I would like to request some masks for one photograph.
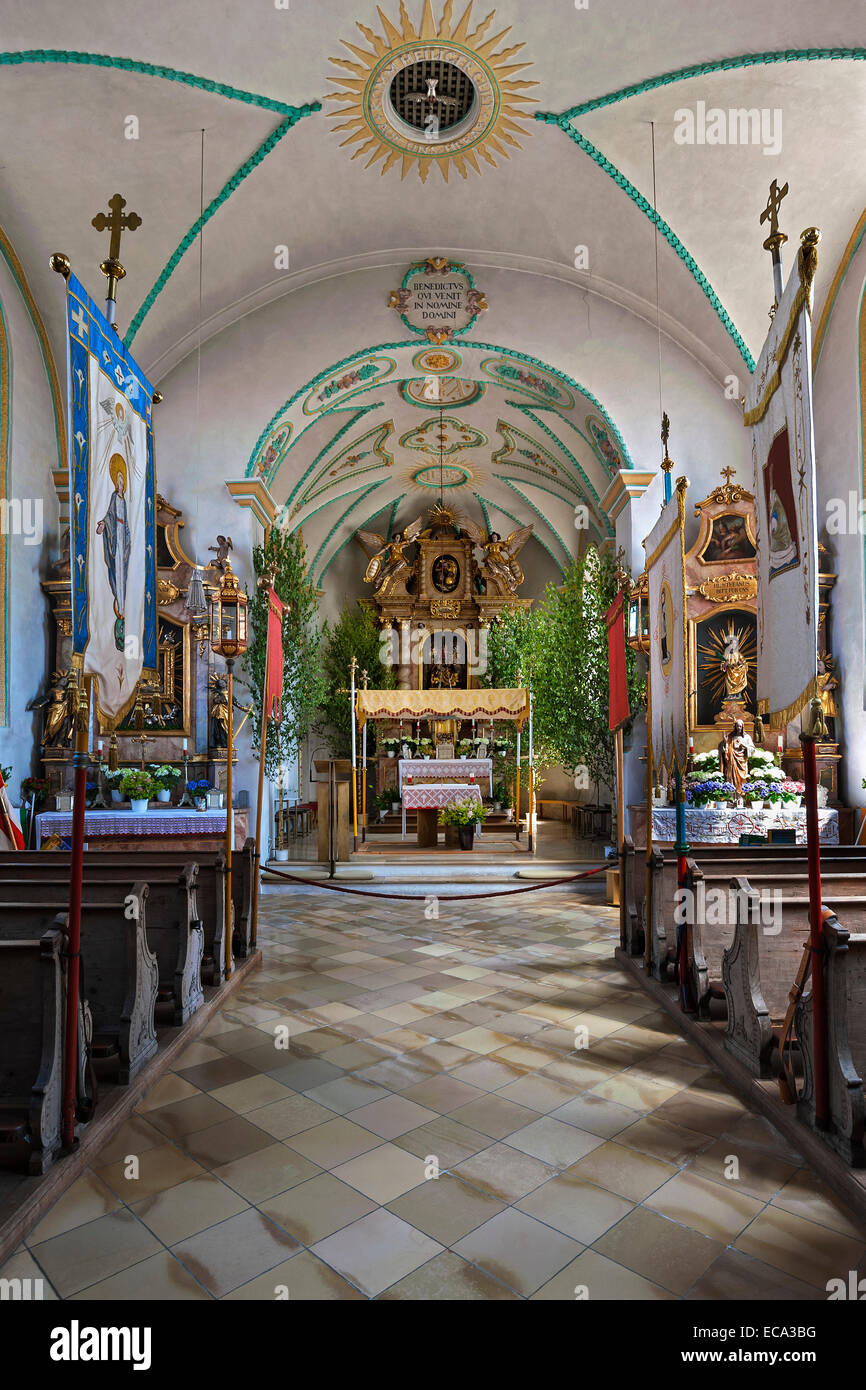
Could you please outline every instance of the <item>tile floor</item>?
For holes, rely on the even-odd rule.
[[[616,913],[559,887],[507,900],[440,904],[440,918],[428,921],[421,902],[398,904],[281,887],[263,890],[260,936],[265,962],[186,1050],[98,1159],[33,1229],[1,1274],[43,1277],[47,1295],[63,1299],[574,1299],[581,1286],[595,1299],[824,1300],[827,1279],[866,1268],[866,1236],[767,1121],[746,1109],[703,1057],[615,964]]]

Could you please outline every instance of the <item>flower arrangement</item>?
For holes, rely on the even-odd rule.
[[[126,769],[120,779],[120,792],[131,800],[148,800],[154,795],[155,789],[154,781],[150,773],[145,770],[135,769]]]
[[[782,803],[791,803],[800,804],[801,799],[805,792],[805,786],[804,782],[794,779],[786,779],[777,784],[781,797]]]
[[[37,806],[43,804],[49,795],[50,789],[48,779],[42,778],[29,777],[22,780],[20,787],[21,796],[25,800],[29,801],[31,797],[35,798]]]
[[[383,738],[380,742],[383,751],[390,757],[394,757],[400,746],[400,740],[394,736]]]
[[[179,768],[166,764],[150,764],[148,769],[156,784],[156,790],[170,790],[180,781],[182,774]]]
[[[462,826],[474,825],[479,822],[483,822],[488,813],[487,808],[472,799],[454,802],[440,810],[438,816],[438,823],[443,826],[451,825]]]
[[[719,778],[712,778],[692,783],[686,790],[686,802],[697,807],[707,806],[728,799],[736,794],[733,785],[723,781]]]
[[[206,777],[198,780],[188,781],[186,785],[187,790],[193,795],[197,795],[205,796],[208,791],[213,789],[212,784]]]
[[[473,750],[473,741],[469,738],[462,738],[457,742],[456,749],[459,756],[469,756]]]
[[[416,750],[423,756],[428,756],[433,745],[430,737],[423,736],[416,740]]]

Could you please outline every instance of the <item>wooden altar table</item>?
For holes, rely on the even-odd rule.
[[[191,851],[220,849],[226,842],[226,810],[198,811],[186,808],[153,808],[142,815],[126,810],[85,810],[85,844],[91,842],[100,849],[131,850],[137,842],[148,850],[186,848]],[[71,843],[72,813],[48,811],[35,816],[36,846],[53,834],[58,835],[67,849]],[[249,809],[235,809],[233,813],[234,827],[234,848],[241,849],[248,835]]]
[[[422,843],[422,812],[433,811],[438,817],[438,811],[448,805],[458,802],[470,800],[476,801],[479,807],[483,804],[480,789],[476,784],[457,784],[440,783],[436,784],[415,784],[403,787],[402,802],[402,838],[406,839],[406,809],[415,809],[418,813],[418,846],[425,847]],[[477,834],[481,833],[479,824]]]

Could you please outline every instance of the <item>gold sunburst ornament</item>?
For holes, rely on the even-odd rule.
[[[365,168],[380,162],[382,175],[400,161],[403,179],[415,163],[423,183],[435,163],[447,182],[452,163],[464,179],[470,169],[480,174],[479,157],[496,168],[498,157],[510,158],[509,148],[522,148],[520,137],[526,137],[526,104],[536,100],[524,90],[538,84],[515,76],[531,63],[516,57],[525,44],[500,47],[511,31],[510,26],[486,39],[496,12],[492,11],[471,30],[472,0],[456,24],[453,20],[453,0],[446,0],[437,28],[431,0],[425,0],[420,28],[416,30],[401,0],[398,28],[378,9],[385,37],[363,24],[357,25],[370,48],[342,40],[354,59],[330,58],[346,75],[328,77],[340,90],[327,94],[330,100],[348,103],[330,115],[343,118],[334,130],[350,132],[341,144],[358,146],[352,158],[368,156]]]

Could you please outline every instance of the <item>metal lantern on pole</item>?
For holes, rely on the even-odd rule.
[[[210,643],[212,651],[225,659],[227,675],[227,751],[226,816],[226,944],[225,977],[230,977],[232,970],[233,905],[232,892],[232,835],[234,702],[233,697],[233,672],[235,659],[246,651],[248,643],[247,610],[248,601],[227,559],[219,587],[211,595],[210,624]]]

